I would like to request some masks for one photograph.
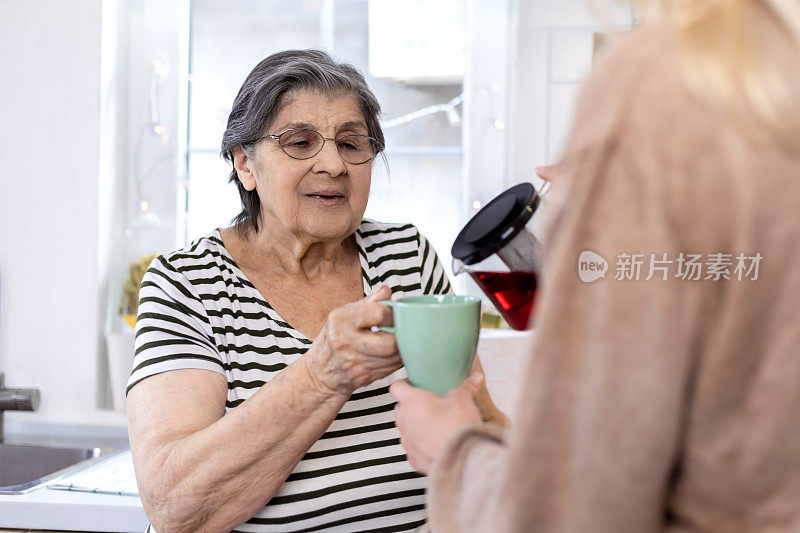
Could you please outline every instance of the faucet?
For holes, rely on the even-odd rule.
[[[4,374],[0,372],[0,442],[4,441],[3,424],[3,415],[6,410],[31,411],[37,410],[40,402],[40,391],[36,388],[6,388],[4,385]]]

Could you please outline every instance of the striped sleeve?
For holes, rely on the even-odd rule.
[[[145,378],[165,371],[190,368],[210,370],[225,374],[223,362],[215,343],[210,321],[199,297],[189,280],[163,257],[159,256],[151,264],[143,278],[140,290],[135,336],[135,353],[132,372],[126,389],[126,393],[137,383]]]
[[[421,282],[423,294],[453,294],[453,290],[443,266],[430,242],[420,233],[418,233],[419,241],[419,246],[418,251],[421,264]]]

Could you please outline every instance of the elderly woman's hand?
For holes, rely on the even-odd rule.
[[[475,396],[481,388],[483,377],[477,373],[471,375],[463,384],[442,397],[428,391],[411,386],[405,379],[391,384],[390,392],[397,402],[395,409],[396,424],[401,434],[401,442],[405,449],[411,466],[416,470],[425,474],[429,473],[431,465],[453,433],[462,425],[483,422],[474,400]]]
[[[309,373],[320,386],[337,393],[349,394],[358,388],[365,386],[398,370],[403,364],[398,351],[394,335],[382,332],[373,332],[372,327],[392,325],[392,314],[390,308],[377,302],[390,298],[391,290],[384,285],[373,294],[360,300],[335,309],[330,313],[323,328],[304,358]]]

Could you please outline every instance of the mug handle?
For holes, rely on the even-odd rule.
[[[395,328],[390,326],[382,326],[377,328],[383,332],[394,334],[395,332]],[[394,302],[391,300],[382,300],[377,302],[380,304],[385,305],[391,308],[394,306]]]

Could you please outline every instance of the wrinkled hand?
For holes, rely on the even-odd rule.
[[[310,375],[323,388],[333,393],[349,394],[358,388],[365,386],[398,370],[403,364],[398,351],[394,335],[383,332],[374,332],[370,329],[375,326],[387,326],[393,323],[391,309],[377,302],[391,297],[391,290],[386,286],[382,286],[373,294],[360,300],[335,309],[330,313],[323,328],[304,358]]]
[[[428,391],[411,386],[405,379],[391,384],[390,392],[397,402],[395,409],[396,424],[401,434],[401,443],[405,448],[409,462],[414,469],[425,474],[429,473],[431,465],[453,433],[464,424],[481,423],[482,419],[474,400],[483,382],[483,376],[477,373],[472,375],[461,385],[442,397]]]

